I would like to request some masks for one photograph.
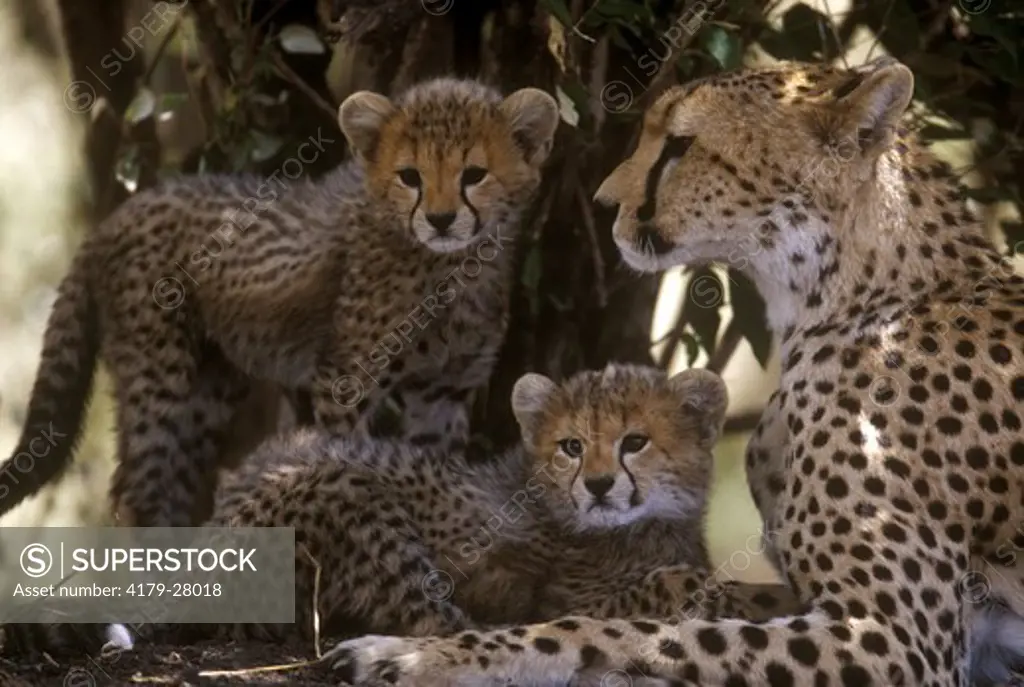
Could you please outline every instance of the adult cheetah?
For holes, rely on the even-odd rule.
[[[357,684],[417,685],[566,684],[596,685],[616,670],[642,684],[748,685],[952,687],[1007,671],[1004,663],[983,663],[969,649],[975,627],[1002,646],[983,655],[998,660],[1021,656],[1020,632],[1001,632],[1003,615],[975,605],[979,599],[1020,613],[1024,588],[1014,566],[1022,537],[1024,444],[1024,279],[1012,273],[971,213],[947,168],[899,123],[912,99],[914,79],[907,67],[887,57],[851,70],[792,62],[717,76],[669,90],[648,110],[637,150],[602,183],[595,198],[619,206],[613,234],[626,262],[640,271],[721,261],[746,271],[763,295],[783,359],[781,381],[747,450],[747,469],[773,561],[810,612],[762,623],[733,620],[603,620],[575,617],[458,638],[367,637],[340,644],[331,654],[340,675]],[[984,578],[991,588],[972,596]]]
[[[443,78],[418,84],[395,101],[367,91],[353,94],[339,107],[339,124],[355,157],[319,182],[227,176],[186,177],[168,181],[129,199],[84,242],[60,288],[46,331],[42,357],[21,439],[11,458],[0,469],[0,516],[66,469],[78,435],[98,356],[108,364],[116,392],[119,460],[110,494],[122,525],[182,527],[209,518],[226,427],[254,379],[293,389],[311,389],[317,423],[341,434],[357,429],[391,391],[403,405],[404,436],[413,441],[461,442],[467,436],[469,395],[488,379],[507,325],[513,236],[538,187],[559,118],[556,100],[539,89],[524,88],[504,98],[481,83]],[[39,437],[58,437],[45,457],[33,458]],[[306,145],[296,156],[306,161],[316,151]]]

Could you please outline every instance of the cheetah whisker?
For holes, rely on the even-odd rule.
[[[320,585],[322,568],[318,562],[309,552],[306,546],[302,544],[302,550],[315,568],[314,573],[314,586],[312,604],[313,638],[315,655],[316,655],[318,662],[322,657],[320,638],[320,627],[321,625],[319,611]]]

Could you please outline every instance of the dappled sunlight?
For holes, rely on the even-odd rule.
[[[0,3],[0,60],[5,66],[0,71],[0,90],[5,94],[0,106],[0,273],[4,276],[0,291],[0,453],[5,456],[16,444],[39,360],[45,323],[59,282],[68,267],[73,250],[87,229],[77,217],[77,205],[84,172],[81,151],[86,115],[71,113],[64,105],[63,90],[70,80],[64,64],[43,59],[28,47],[17,33],[10,5]],[[75,466],[82,469],[88,462],[90,470],[72,469],[65,482],[20,506],[3,523],[66,525],[81,523],[83,511],[99,512],[104,503],[97,503],[96,493],[104,493],[109,467],[109,420],[97,422],[106,409],[102,403],[94,404],[80,453],[86,458]],[[89,461],[92,456],[102,456],[105,460]]]

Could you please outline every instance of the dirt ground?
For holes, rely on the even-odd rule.
[[[164,685],[176,687],[226,687],[240,685],[255,687],[287,685],[291,687],[336,687],[340,682],[332,677],[327,665],[315,663],[315,653],[311,646],[258,643],[228,643],[206,642],[188,646],[140,644],[134,651],[104,657],[54,660],[45,656],[27,663],[0,658],[0,687],[104,687],[127,685]]]

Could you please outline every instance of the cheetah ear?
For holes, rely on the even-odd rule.
[[[676,394],[684,414],[695,421],[700,431],[700,442],[703,448],[710,450],[718,440],[724,423],[726,410],[728,405],[728,389],[720,376],[708,370],[702,369],[688,369],[675,375],[668,380],[668,384]]]
[[[381,127],[396,110],[390,100],[384,96],[370,91],[359,91],[347,97],[339,107],[338,120],[341,130],[348,142],[350,149],[356,156],[366,160],[372,159],[378,142]]]
[[[519,378],[513,388],[511,396],[512,409],[524,437],[532,433],[536,426],[539,416],[543,412],[548,400],[557,392],[558,386],[549,378],[537,373],[527,373]]]
[[[524,88],[510,94],[500,105],[500,109],[511,127],[513,137],[524,153],[529,165],[539,167],[547,159],[553,144],[553,138],[559,122],[559,111],[555,99],[547,93],[537,88]]]
[[[855,141],[866,158],[872,159],[892,145],[899,122],[911,102],[914,91],[914,76],[910,69],[891,57],[882,57],[865,64],[856,69],[850,79],[833,91],[835,109],[838,115],[834,129],[831,133],[837,142]]]

